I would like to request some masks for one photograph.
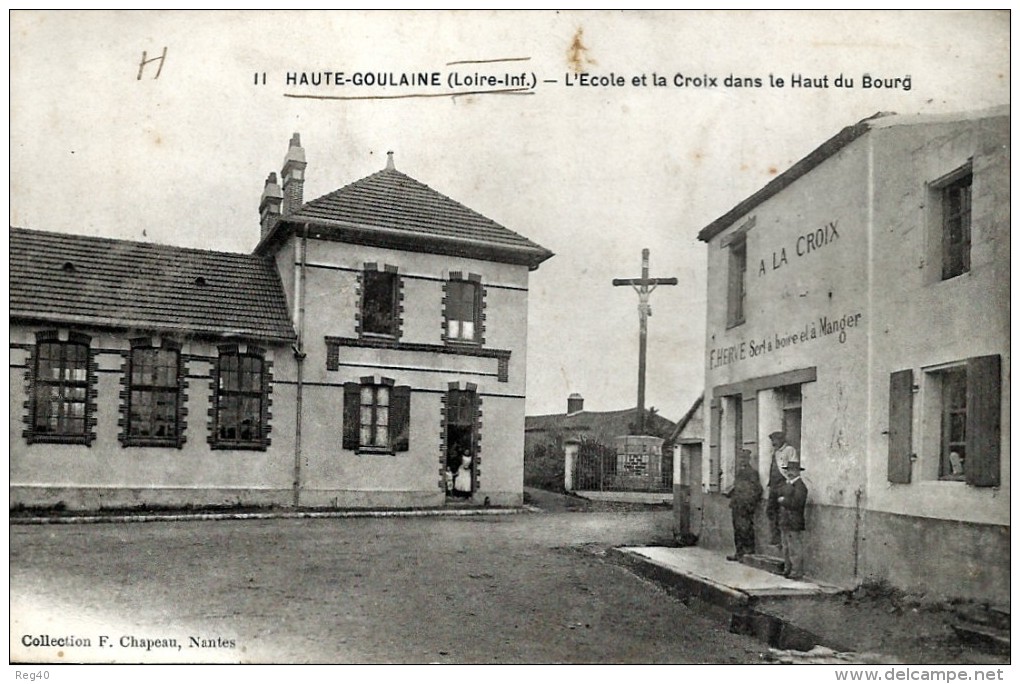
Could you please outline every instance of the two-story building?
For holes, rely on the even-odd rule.
[[[151,505],[262,505],[410,507],[440,505],[454,497],[494,505],[514,505],[522,502],[528,277],[551,252],[396,170],[391,156],[385,169],[306,204],[302,199],[306,158],[296,134],[288,148],[279,184],[275,172],[267,179],[260,208],[262,236],[253,254],[234,254],[11,228],[11,505],[87,508]]]
[[[1002,108],[970,114],[933,116],[877,115],[845,129],[698,234],[708,247],[708,299],[706,345],[706,440],[701,469],[705,520],[699,544],[730,549],[732,534],[724,492],[731,486],[738,450],[749,448],[765,485],[771,460],[770,433],[781,429],[799,452],[808,488],[807,574],[844,585],[880,580],[917,593],[1008,600],[1010,560],[1009,459],[1009,110]],[[768,541],[763,515],[757,539]]]

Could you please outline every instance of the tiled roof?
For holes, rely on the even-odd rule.
[[[10,229],[10,318],[125,328],[180,331],[204,335],[281,340],[295,338],[281,282],[272,262],[254,255],[218,252],[154,244],[14,228]]]
[[[426,185],[392,168],[387,168],[310,202],[284,218],[293,223],[309,222],[322,226],[338,225],[398,234],[405,233],[409,237],[477,244],[498,250],[520,252],[535,265],[553,255],[548,250],[440,193]]]
[[[525,416],[525,432],[536,432],[560,430],[567,433],[576,432],[589,434],[608,444],[613,437],[628,434],[631,423],[636,423],[638,415],[637,408],[602,412],[585,411],[569,414],[556,414],[533,416]],[[675,428],[675,423],[657,414],[649,413],[646,408],[646,415],[651,431],[662,436],[670,434]]]

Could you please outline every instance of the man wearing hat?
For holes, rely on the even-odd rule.
[[[736,551],[734,555],[727,556],[727,560],[739,562],[744,555],[752,554],[756,551],[754,520],[754,513],[763,492],[757,471],[750,466],[751,450],[743,449],[739,458],[733,486],[727,494],[730,500],[735,547]]]
[[[805,511],[808,491],[801,477],[802,470],[799,461],[790,461],[787,465],[787,479],[781,490],[778,500],[780,508],[780,518],[779,523],[781,531],[784,560],[784,576],[796,580],[803,579],[803,538],[805,527]]]
[[[766,509],[766,513],[770,526],[770,544],[778,547],[781,543],[781,536],[779,524],[779,517],[780,511],[778,501],[780,491],[785,484],[787,467],[790,462],[799,462],[799,458],[796,448],[786,443],[786,434],[782,431],[775,431],[770,434],[773,452],[768,483],[769,494]]]

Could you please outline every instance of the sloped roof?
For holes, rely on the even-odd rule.
[[[272,261],[255,256],[10,227],[10,315],[13,319],[134,329],[169,330],[219,337],[237,337],[285,341],[295,338],[282,286]]]
[[[556,414],[533,416],[525,416],[525,433],[560,430],[566,433],[588,434],[608,444],[608,440],[628,433],[630,424],[636,422],[638,414],[636,408],[604,412],[584,411],[568,414]],[[646,413],[651,424],[652,431],[664,436],[670,434],[674,428],[673,422],[657,414],[650,414],[646,408]]]
[[[684,429],[690,424],[697,414],[703,403],[705,394],[701,394],[694,402],[678,423],[670,436],[668,441],[674,443],[678,442]],[[697,437],[704,437],[700,433]]]
[[[769,199],[818,166],[870,130],[873,121],[889,114],[880,112],[853,125],[846,127],[749,197],[745,199],[725,214],[701,230],[698,235],[699,240],[707,242],[725,230],[746,214]]]
[[[1009,116],[1010,105],[1002,105],[978,111],[936,114],[900,115],[890,112],[879,112],[843,129],[756,192],[701,230],[697,239],[708,242],[724,231],[745,215],[833,156],[856,140],[874,129],[908,125],[956,122]]]
[[[516,260],[534,267],[553,255],[550,251],[403,173],[391,168],[387,168],[303,205],[298,211],[288,214],[273,232],[306,223],[315,224],[321,236],[356,241],[386,240],[398,247],[493,258],[499,260]],[[275,236],[271,233],[263,243],[270,243]]]

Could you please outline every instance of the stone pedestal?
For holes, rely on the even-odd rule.
[[[617,455],[617,465],[614,485],[620,488],[640,490],[645,489],[654,489],[661,478],[663,439],[657,437],[644,435],[628,435],[615,438],[615,444]]]

